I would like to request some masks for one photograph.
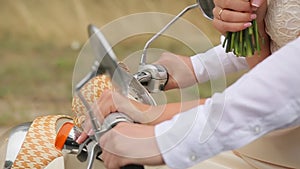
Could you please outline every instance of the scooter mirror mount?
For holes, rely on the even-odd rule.
[[[213,0],[197,0],[197,3],[192,5],[188,6],[184,9],[177,15],[158,32],[151,38],[147,41],[143,49],[138,72],[134,75],[135,78],[141,82],[150,93],[153,92],[153,93],[158,92],[164,90],[165,85],[168,80],[168,72],[163,66],[159,65],[152,65],[147,64],[147,59],[146,61],[147,54],[147,50],[153,41],[159,37],[161,35],[172,25],[182,16],[188,11],[195,8],[199,7],[201,10],[204,16],[210,20],[214,19],[213,18],[213,12],[212,12],[215,5],[214,6]]]

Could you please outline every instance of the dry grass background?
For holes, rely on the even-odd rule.
[[[70,49],[70,45],[73,41],[77,41],[83,44],[87,39],[86,27],[90,22],[100,27],[120,17],[135,13],[146,12],[161,12],[171,14],[176,14],[188,5],[195,3],[195,0],[83,0],[53,0],[49,1],[43,0],[0,0],[0,68],[0,126],[10,126],[18,123],[32,120],[37,116],[49,114],[71,114],[71,85],[72,73],[75,61],[79,51]],[[200,10],[193,10],[183,17],[194,24],[207,34],[214,44],[218,43],[219,35],[213,28],[210,22],[202,16]],[[134,46],[135,41],[130,41],[128,46]],[[170,46],[170,51],[173,52],[174,47]]]

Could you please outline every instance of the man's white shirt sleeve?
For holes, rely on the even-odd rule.
[[[190,58],[193,66],[194,72],[199,83],[205,82],[211,79],[211,74],[215,74],[215,76],[222,76],[224,71],[226,75],[234,72],[238,72],[243,70],[247,70],[249,68],[246,60],[245,57],[236,57],[232,52],[226,53],[224,47],[223,49],[222,45],[219,45],[209,50],[204,53],[202,53],[195,55]],[[216,72],[215,70],[215,66],[222,67],[223,71],[223,72]]]
[[[162,123],[155,126],[155,132],[157,143],[166,164],[172,168],[187,168],[211,157],[223,151],[235,149],[245,145],[271,131],[278,129],[300,125],[300,78],[299,74],[300,70],[300,38],[298,38],[270,56],[246,74],[222,93],[216,93],[202,105],[189,110],[176,116],[171,120]]]

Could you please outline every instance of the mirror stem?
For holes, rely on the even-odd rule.
[[[150,39],[147,42],[144,47],[143,52],[141,57],[140,66],[142,66],[146,64],[146,56],[147,50],[151,43],[157,38],[165,31],[176,21],[183,15],[188,11],[194,8],[198,7],[199,4],[197,3],[192,5],[191,5],[187,7],[183,10],[176,16],[166,25]]]

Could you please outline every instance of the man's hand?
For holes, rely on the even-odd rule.
[[[166,90],[177,88],[182,88],[190,86],[197,83],[197,81],[190,58],[189,57],[181,56],[171,53],[163,53],[159,60],[152,64],[158,64],[164,66],[167,70],[169,75],[169,79],[165,87]]]
[[[151,165],[160,165],[164,163],[158,147],[156,141],[154,131],[154,126],[149,126],[145,125],[121,122],[111,130],[102,136],[99,142],[101,147],[103,151],[101,155],[102,160],[103,160],[105,165],[108,169],[112,169],[119,168],[126,165],[130,164]]]

